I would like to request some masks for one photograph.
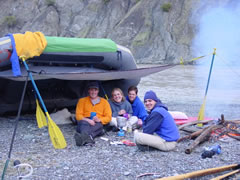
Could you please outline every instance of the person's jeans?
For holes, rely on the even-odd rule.
[[[92,136],[92,138],[96,138],[94,137],[101,135],[103,132],[103,127],[102,123],[98,122],[93,126],[88,123],[87,121],[81,120],[77,122],[77,132],[80,133],[85,133]]]

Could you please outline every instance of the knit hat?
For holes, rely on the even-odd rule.
[[[144,97],[144,101],[147,99],[151,99],[157,102],[160,100],[158,99],[156,93],[151,90],[146,92]]]
[[[99,85],[97,81],[91,81],[93,82],[89,82],[88,85],[88,89],[92,88],[96,88],[99,89]]]

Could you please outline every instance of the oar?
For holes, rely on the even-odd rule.
[[[66,147],[66,145],[67,145],[64,137],[60,129],[59,128],[51,118],[47,110],[42,98],[38,89],[32,76],[32,74],[30,70],[29,72],[29,68],[26,62],[24,57],[19,57],[21,58],[30,78],[35,91],[40,101],[46,115],[48,119],[48,129],[50,137],[51,140],[54,147],[54,148],[58,149],[62,149]]]
[[[222,175],[215,178],[210,179],[212,180],[221,180],[227,177],[231,176],[240,172],[240,169],[236,170],[235,170],[228,173]]]
[[[47,122],[46,117],[40,106],[39,102],[36,96],[36,116],[38,127],[41,128],[47,126]]]
[[[205,108],[207,94],[210,81],[211,74],[214,60],[214,58],[216,54],[216,48],[214,48],[214,50],[211,63],[210,69],[208,77],[207,86],[206,85],[204,100],[199,112],[198,116],[198,120],[204,120]],[[198,123],[198,126],[202,126],[201,122],[199,125]]]
[[[99,83],[104,94],[107,101],[109,99],[106,92],[105,91],[101,82]]]
[[[238,169],[240,168],[240,164],[233,164],[231,165],[223,166],[215,168],[206,169],[192,172],[184,174],[182,174],[174,176],[166,177],[158,179],[159,180],[184,180],[184,179],[197,177],[204,176],[217,173],[220,172],[221,172],[232,169]]]
[[[8,156],[8,158],[5,163],[2,174],[1,180],[4,180],[4,177],[8,167],[9,162],[10,162],[12,150],[13,149],[13,145],[15,138],[16,134],[19,121],[22,109],[24,98],[26,91],[28,81],[28,77],[27,75],[23,90],[19,106],[17,116],[15,121],[15,125],[12,137],[9,151]]]

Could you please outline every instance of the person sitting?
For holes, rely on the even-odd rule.
[[[142,124],[142,123],[146,118],[148,116],[147,111],[146,111],[143,103],[137,95],[138,93],[138,88],[135,86],[130,86],[128,89],[128,96],[126,98],[130,103],[132,107],[133,112],[133,116],[136,116],[138,119],[138,123],[137,123],[141,128]]]
[[[109,101],[110,106],[112,111],[112,115],[113,117],[110,123],[111,126],[113,126],[117,127],[117,116],[123,116],[127,118],[128,120],[128,125],[131,126],[136,123],[137,123],[137,118],[134,116],[132,116],[133,111],[132,110],[131,104],[127,101],[126,100],[122,91],[120,88],[114,88],[112,91],[112,96],[110,100]]]
[[[146,107],[150,114],[147,117],[143,122],[143,132],[134,131],[134,138],[137,145],[140,150],[144,151],[150,149],[150,147],[152,147],[162,151],[169,151],[173,150],[176,146],[177,142],[176,142],[179,138],[180,137],[178,129],[174,121],[174,120],[168,111],[168,109],[159,99],[154,92],[150,90],[145,93],[144,99],[144,103]]]
[[[99,90],[99,86],[98,82],[94,81],[88,84],[88,92],[89,96],[82,98],[80,98],[77,104],[76,109],[77,131],[77,132],[74,137],[76,141],[76,144],[79,146],[87,144],[93,144],[94,140],[93,139],[97,136],[101,135],[103,132],[103,125],[104,125],[108,124],[111,120],[112,114],[110,106],[107,100],[98,96]],[[93,117],[90,117],[92,113]]]

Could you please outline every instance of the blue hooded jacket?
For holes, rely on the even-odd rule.
[[[136,116],[143,121],[145,120],[148,115],[143,103],[137,95],[133,103],[131,103],[128,96],[126,97],[127,101],[129,101],[132,107],[133,112],[133,116]]]
[[[162,104],[160,100],[159,100],[151,111],[149,115],[145,120],[143,123],[143,133],[152,134],[156,133],[158,135],[165,140],[170,142],[173,141],[177,141],[180,137],[178,129],[175,123],[173,118],[169,112],[168,113],[168,108],[163,104]]]

